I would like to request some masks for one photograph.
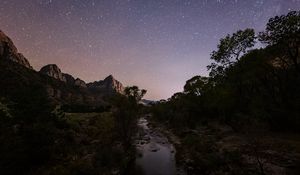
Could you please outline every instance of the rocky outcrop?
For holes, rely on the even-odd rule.
[[[62,73],[63,77],[65,77],[66,81],[67,84],[70,85],[74,85],[75,83],[75,79],[72,75],[64,73]]]
[[[103,80],[105,87],[110,91],[120,93],[122,94],[124,92],[124,88],[122,84],[111,75],[109,76]]]
[[[58,89],[56,89],[51,86],[47,86],[46,89],[47,92],[49,97],[53,99],[61,99],[62,98],[61,94],[62,95],[61,91]]]
[[[111,75],[107,77],[104,80],[96,81],[87,85],[89,89],[101,91],[105,93],[110,93],[108,94],[115,93],[119,93],[123,94],[124,90],[124,88],[122,84]]]
[[[111,75],[102,80],[87,84],[82,80],[78,78],[76,79],[71,75],[62,72],[58,66],[54,64],[50,64],[45,66],[40,69],[39,73],[50,76],[51,77],[66,83],[67,85],[80,87],[83,88],[89,88],[86,90],[90,90],[93,92],[99,92],[103,95],[117,93],[123,93],[124,89],[123,85]],[[7,36],[0,30],[0,60],[3,59],[10,60],[26,67],[32,69],[31,65],[30,64],[26,58],[20,53],[18,53],[18,51],[11,39]],[[55,96],[56,97],[60,96],[61,92],[55,93],[53,89],[49,88],[48,87],[48,91],[51,96]]]
[[[76,79],[71,75],[70,74],[62,73],[60,69],[57,65],[53,64],[49,64],[41,68],[40,73],[44,74],[56,79],[64,82],[69,85],[74,86],[85,88],[87,88],[87,87],[86,83],[82,80],[78,78]]]
[[[32,68],[28,60],[20,53],[18,53],[18,51],[11,39],[7,36],[0,30],[0,60],[3,59],[7,59],[22,65],[28,68],[32,69]]]
[[[86,88],[87,88],[87,87],[86,83],[82,80],[78,78],[77,78],[74,83],[74,85],[79,87]]]
[[[47,75],[61,81],[66,82],[67,82],[65,75],[64,77],[63,74],[57,65],[53,64],[48,64],[50,65],[47,65],[41,68],[41,70],[39,72],[43,74]]]
[[[105,101],[105,96],[111,95],[118,92],[123,93],[123,87],[121,83],[110,76],[103,80],[88,84],[94,88],[89,88],[87,84],[83,80],[76,78],[69,74],[63,73],[57,65],[53,64],[46,65],[39,71],[33,71],[29,63],[23,55],[19,53],[11,40],[4,33],[0,31],[0,88],[1,86],[0,96],[10,99],[16,99],[18,94],[22,95],[22,93],[27,91],[33,93],[37,89],[47,93],[48,98],[52,104],[55,104],[71,106],[88,106],[92,109],[97,109],[110,104]],[[21,93],[15,93],[19,88]],[[26,91],[22,91],[22,87],[26,89]]]

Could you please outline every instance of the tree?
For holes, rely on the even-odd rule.
[[[180,92],[176,92],[178,93],[174,93],[170,99],[168,99],[169,101],[174,100],[172,101],[180,99],[184,96],[184,93]]]
[[[0,120],[4,119],[5,117],[5,119],[8,118],[12,118],[11,113],[10,115],[10,110],[7,105],[3,102],[5,100],[1,98],[0,99]]]
[[[126,87],[124,91],[124,95],[119,94],[115,95],[114,99],[113,100],[113,104],[115,108],[113,114],[115,118],[116,122],[116,128],[119,136],[122,140],[122,144],[125,150],[128,150],[131,146],[132,137],[135,132],[136,126],[136,122],[138,115],[139,106],[138,103],[146,93],[146,90],[142,89],[143,90],[140,89],[136,86],[132,86],[130,87]]]
[[[279,45],[284,46],[287,52],[288,57],[292,62],[298,71],[299,71],[299,60],[300,38],[300,11],[291,11],[293,12],[289,12],[287,15],[277,16],[275,17],[270,19],[264,32],[260,32],[259,36],[259,40],[266,44],[271,45],[269,46]]]
[[[235,33],[231,35],[227,35],[226,37],[221,39],[220,42],[217,47],[218,49],[217,51],[213,51],[210,58],[216,62],[208,66],[208,69],[212,71],[211,72],[210,75],[214,77],[214,76],[219,75],[223,75],[226,68],[230,66],[239,60],[242,54],[246,53],[247,49],[248,49],[254,46],[256,37],[255,38],[255,33],[253,29],[247,29],[243,30],[240,30]]]
[[[140,101],[143,97],[146,94],[147,90],[143,89],[140,90],[137,86],[133,86],[129,87],[126,87],[124,91],[125,95],[130,99],[132,99],[136,102]]]
[[[184,91],[185,93],[194,95],[199,96],[203,94],[208,89],[209,83],[209,78],[207,77],[197,76],[192,77],[194,78],[189,79],[186,83],[184,87]]]

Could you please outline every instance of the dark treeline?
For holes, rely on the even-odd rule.
[[[277,16],[270,19],[265,30],[256,35],[253,29],[240,30],[233,34],[221,39],[216,51],[212,51],[211,58],[213,63],[207,67],[210,71],[209,77],[196,76],[187,81],[184,87],[184,92],[176,93],[167,101],[162,101],[153,107],[153,111],[157,119],[168,122],[175,127],[186,127],[195,128],[198,124],[212,120],[220,120],[231,126],[236,130],[249,129],[256,129],[260,126],[279,131],[299,131],[300,127],[300,93],[299,89],[300,81],[299,57],[300,41],[300,11],[295,11],[282,16]],[[264,44],[265,48],[257,49],[253,49],[256,43]]]
[[[138,113],[138,101],[147,92],[135,86],[126,88],[125,93],[121,95],[110,96],[106,98],[107,106],[99,107],[84,105],[65,105],[61,106],[54,103],[48,97],[45,85],[36,72],[16,63],[6,60],[0,59],[0,87],[1,85],[0,97],[0,174],[7,175],[16,175],[35,174],[39,175],[43,174],[48,175],[54,174],[65,175],[73,175],[120,174],[126,170],[127,166],[134,157],[134,148],[133,150],[131,139],[136,127],[135,123]]]
[[[285,168],[289,170],[284,174],[299,174],[300,160],[289,146],[297,145],[292,138],[288,143],[283,139],[283,144],[277,140],[271,142],[263,136],[267,133],[299,133],[300,127],[300,60],[299,56],[300,44],[300,11],[294,11],[287,14],[271,18],[267,24],[265,31],[256,34],[253,29],[240,30],[221,39],[216,51],[211,54],[212,63],[208,67],[210,73],[209,77],[196,76],[187,81],[183,92],[176,93],[166,101],[161,101],[150,108],[153,115],[153,119],[167,125],[179,139],[176,156],[179,163],[183,162],[189,174],[271,174]],[[66,175],[101,174],[122,174],[135,156],[132,139],[136,132],[136,122],[141,109],[138,103],[146,92],[135,86],[126,88],[123,95],[117,94],[107,99],[107,106],[92,107],[83,105],[73,105],[67,104],[61,107],[53,104],[48,98],[46,88],[40,76],[35,72],[15,63],[0,59],[0,80],[1,85],[0,102],[0,174],[10,175],[27,174],[43,174],[47,175],[56,174]],[[259,44],[263,44],[264,48],[254,49]],[[145,114],[149,108],[143,108]]]
[[[177,152],[176,157],[177,163],[182,164],[189,174],[241,174],[245,175],[288,174],[299,174],[300,164],[298,134],[300,130],[300,71],[299,67],[300,33],[300,11],[294,11],[284,15],[271,18],[267,24],[265,31],[256,34],[253,29],[240,30],[221,39],[216,51],[211,54],[212,63],[207,66],[210,72],[209,77],[196,76],[188,80],[184,87],[184,91],[174,94],[168,101],[163,100],[151,107],[154,121],[158,121],[168,127],[178,137],[179,141],[176,145]],[[257,49],[258,44],[264,44],[264,48]]]

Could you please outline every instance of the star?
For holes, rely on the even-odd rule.
[[[67,1],[41,0],[1,0],[0,17],[1,29],[11,37],[16,43],[19,51],[26,56],[36,70],[49,63],[56,63],[67,73],[80,77],[87,82],[96,81],[112,72],[124,85],[138,85],[148,90],[146,98],[154,99],[169,98],[175,91],[181,91],[187,79],[194,75],[208,75],[206,67],[210,62],[210,52],[216,48],[219,39],[240,29],[253,28],[258,32],[263,30],[269,18],[275,15],[281,15],[293,10],[300,10],[300,0],[175,0],[141,0],[137,1],[127,0],[103,0],[99,1],[91,0],[71,0]]]

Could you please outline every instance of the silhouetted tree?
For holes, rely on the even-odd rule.
[[[203,94],[204,92],[208,90],[209,82],[210,81],[208,77],[198,76],[194,76],[193,78],[189,79],[186,83],[184,87],[184,91],[185,93],[194,95],[199,96]]]
[[[134,133],[135,133],[136,123],[139,107],[138,103],[146,93],[146,90],[142,89],[143,90],[140,89],[136,86],[132,86],[130,87],[126,87],[124,91],[124,95],[119,94],[115,96],[113,100],[113,104],[115,108],[114,112],[114,116],[116,120],[116,127],[120,137],[123,143],[122,143],[125,150],[129,149],[131,145],[131,140]]]
[[[184,93],[180,92],[176,92],[178,93],[173,94],[171,98],[170,97],[169,101],[180,99],[184,96]]]
[[[141,89],[141,90],[136,86],[132,86],[130,87],[126,87],[124,91],[125,95],[130,99],[135,100],[135,102],[139,102],[146,93],[147,91],[145,89]]]
[[[298,71],[299,71],[299,65],[298,67],[299,61],[300,39],[300,11],[291,11],[293,12],[289,12],[287,15],[277,16],[275,17],[270,19],[264,32],[260,32],[259,36],[259,40],[271,46],[278,45],[285,48],[287,53],[288,58],[290,59]]]
[[[247,49],[248,49],[254,46],[256,37],[255,38],[255,33],[253,29],[247,29],[243,30],[240,30],[235,33],[231,35],[227,35],[226,37],[221,39],[220,42],[217,47],[218,49],[217,51],[213,51],[210,58],[216,62],[208,66],[208,69],[212,71],[210,75],[214,77],[215,76],[219,74],[221,75],[224,74],[224,70],[239,60],[242,54],[246,53]]]

